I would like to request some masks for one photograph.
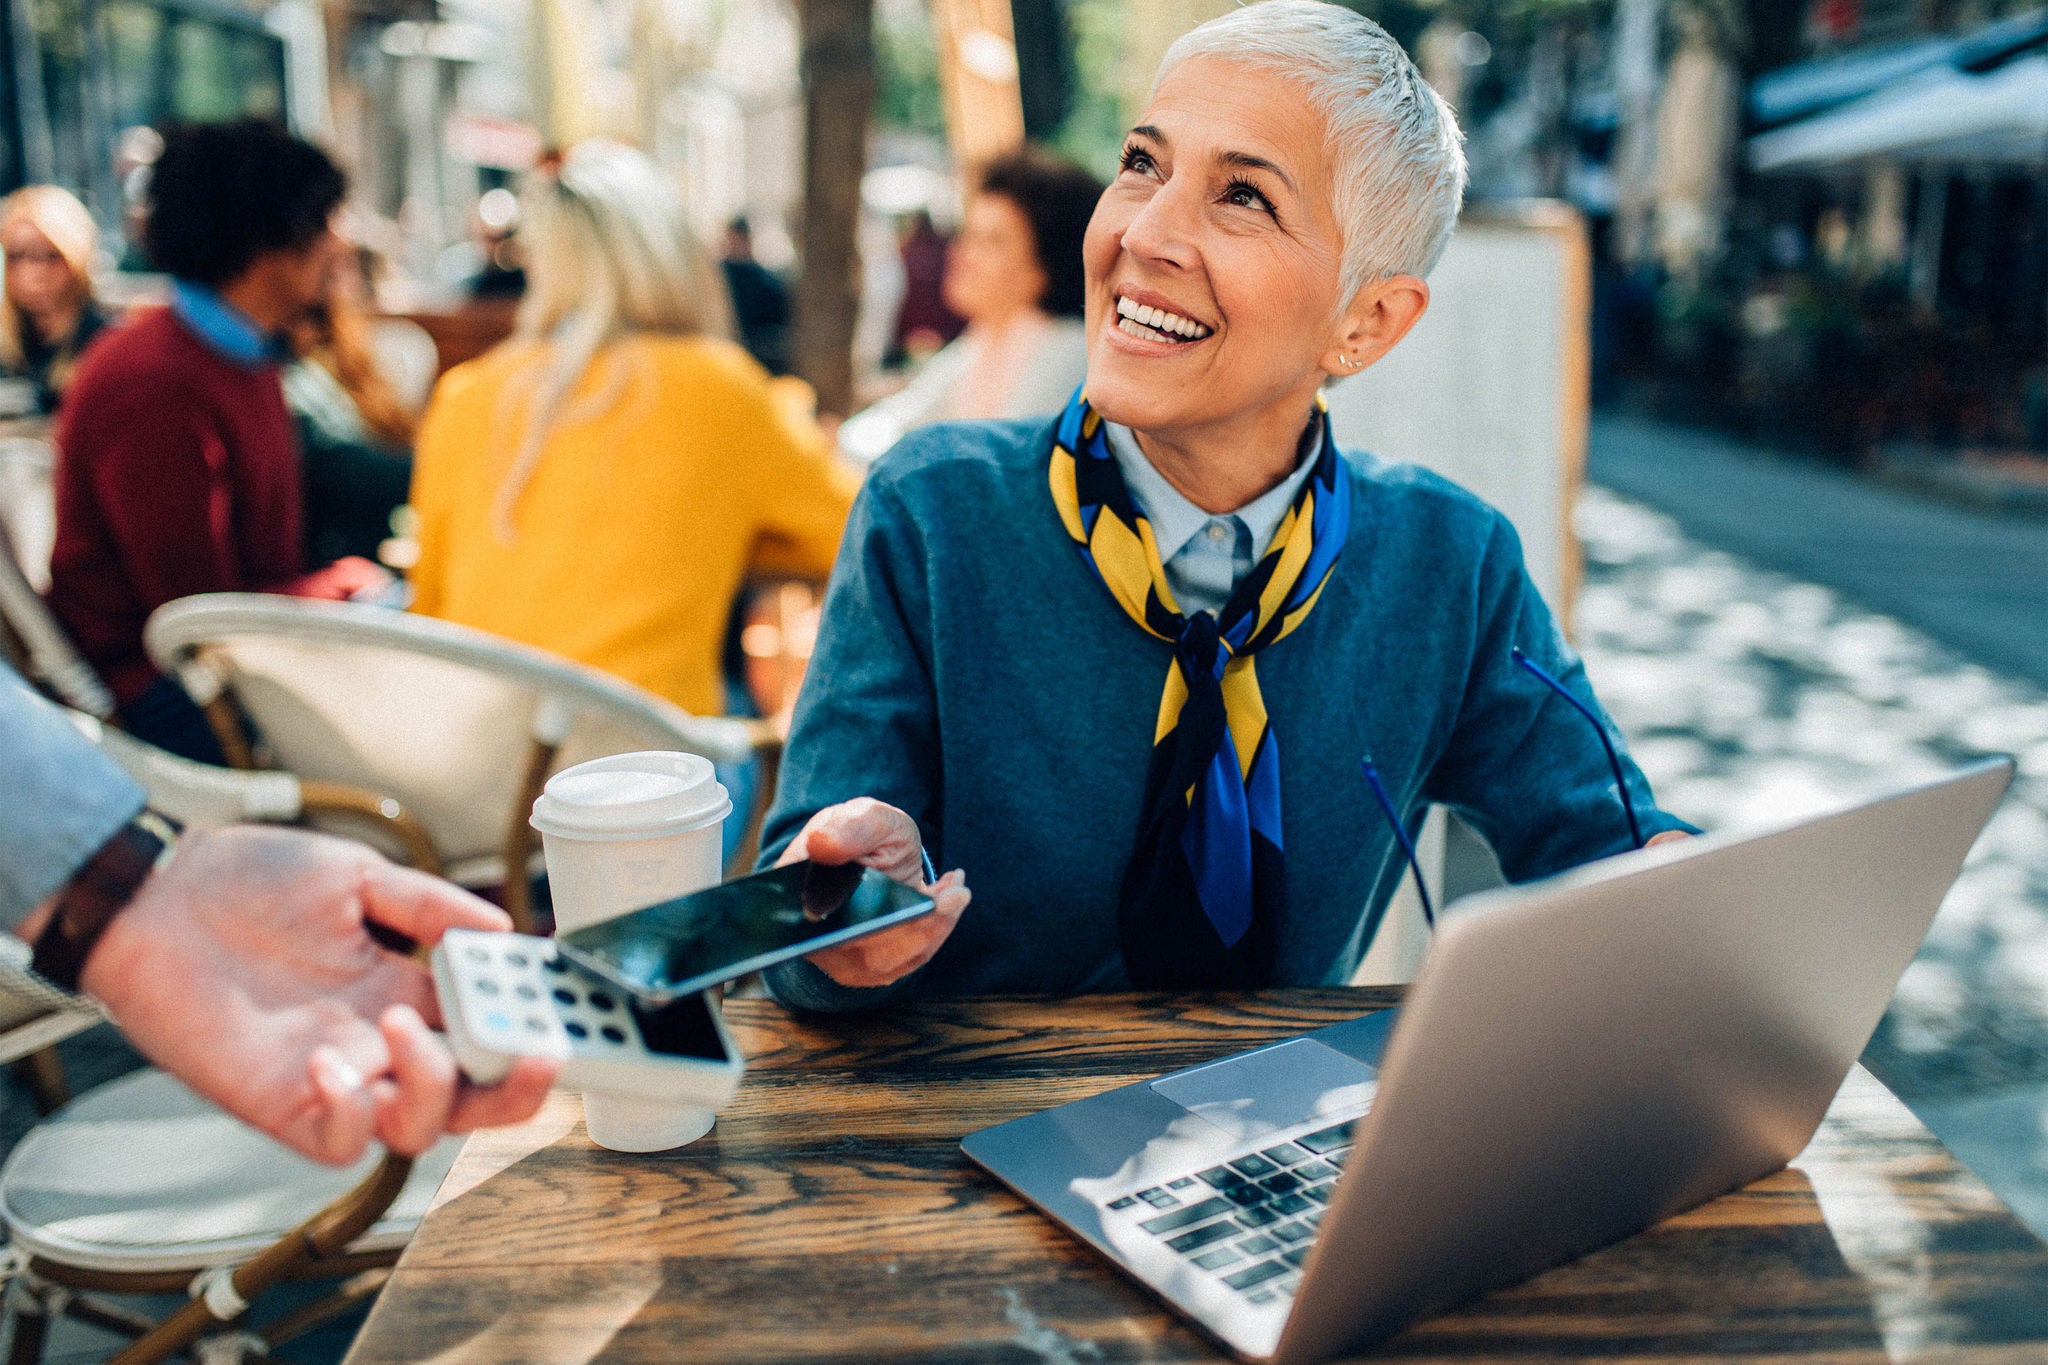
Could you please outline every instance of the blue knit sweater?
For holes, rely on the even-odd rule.
[[[1117,889],[1131,850],[1170,648],[1129,620],[1065,535],[1047,485],[1050,426],[1040,423],[951,423],[914,432],[877,464],[857,501],[839,554],[764,841],[769,863],[819,808],[865,794],[901,808],[914,817],[939,868],[964,868],[974,901],[934,960],[897,984],[874,990],[845,989],[803,961],[770,972],[773,993],[794,1008],[847,1011],[910,995],[1113,991],[1127,984],[1117,943]],[[1276,986],[1344,983],[1368,947],[1406,865],[1358,763],[1367,753],[1414,824],[1429,802],[1451,805],[1489,840],[1511,880],[1537,878],[1630,847],[1610,768],[1588,722],[1509,659],[1516,644],[1584,699],[1592,696],[1581,666],[1526,573],[1516,533],[1498,511],[1423,469],[1347,454],[1356,496],[1348,542],[1317,604],[1295,632],[1259,654],[1258,677],[1280,753],[1288,902],[1277,937]],[[1685,825],[1656,809],[1640,771],[1624,762],[1645,835]]]

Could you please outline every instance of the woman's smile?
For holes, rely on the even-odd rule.
[[[1111,322],[1116,331],[1126,337],[1180,349],[1214,336],[1215,328],[1192,315],[1192,310],[1180,307],[1158,295],[1132,288],[1121,288],[1116,291],[1116,304]]]

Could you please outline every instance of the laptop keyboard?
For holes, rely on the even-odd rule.
[[[1292,1295],[1352,1144],[1352,1122],[1344,1122],[1211,1166],[1105,1203],[1111,1213],[1140,1219],[1138,1227],[1255,1304]]]

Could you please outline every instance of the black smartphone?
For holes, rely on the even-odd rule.
[[[648,907],[557,937],[561,953],[649,1005],[659,1005],[792,958],[916,919],[936,908],[929,896],[859,864],[827,865],[803,861],[769,870]]]

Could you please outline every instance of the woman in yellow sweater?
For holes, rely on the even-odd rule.
[[[419,520],[414,609],[542,647],[624,678],[701,715],[726,711],[719,654],[733,601],[749,575],[825,577],[857,485],[793,394],[770,378],[730,336],[730,312],[721,276],[692,236],[677,187],[647,156],[619,144],[594,139],[530,178],[523,229],[530,283],[512,340],[450,373],[438,385],[418,435],[412,502]]]

